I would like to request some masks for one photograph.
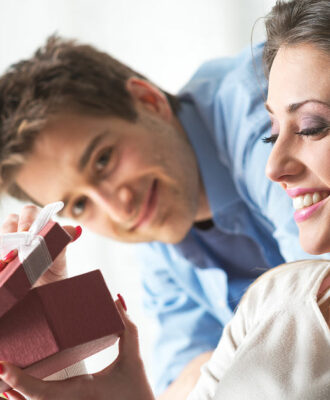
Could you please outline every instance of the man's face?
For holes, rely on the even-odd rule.
[[[179,242],[186,234],[197,217],[203,194],[195,155],[180,125],[175,118],[168,118],[144,106],[137,106],[139,117],[134,123],[112,117],[97,117],[78,114],[60,114],[53,119],[40,134],[31,154],[17,176],[17,183],[28,195],[43,205],[58,200],[63,200],[65,204],[63,215],[75,219],[93,231],[118,240],[129,242],[151,241],[156,240],[171,243]]]

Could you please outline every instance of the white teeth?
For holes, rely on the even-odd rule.
[[[315,194],[314,192],[312,199],[313,203],[316,203],[322,200],[323,197],[321,197],[320,193],[316,192]]]
[[[294,198],[293,199],[293,206],[296,211],[305,207],[308,207],[320,201],[329,196],[329,192],[316,192],[314,193],[309,193],[305,195],[298,196]]]
[[[313,203],[313,199],[311,194],[306,194],[303,199],[303,206],[306,207],[311,206]]]
[[[293,205],[294,209],[298,210],[299,209],[303,208],[303,196],[300,196],[293,198]]]

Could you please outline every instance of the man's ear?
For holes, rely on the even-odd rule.
[[[150,111],[158,113],[159,115],[168,120],[171,119],[173,115],[172,110],[165,94],[158,88],[151,83],[145,80],[135,77],[130,77],[126,83],[126,88],[131,95],[134,101],[144,107]]]

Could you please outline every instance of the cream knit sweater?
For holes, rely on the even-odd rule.
[[[232,321],[226,326],[222,337],[209,362],[202,367],[202,375],[195,388],[188,398],[190,400],[309,400],[330,400],[330,329],[319,307],[330,297],[329,288],[318,302],[317,294],[322,281],[330,272],[330,261],[306,260],[279,266],[261,276],[248,290],[242,300]]]

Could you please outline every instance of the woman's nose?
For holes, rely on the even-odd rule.
[[[303,166],[299,159],[297,158],[296,153],[294,147],[294,143],[291,143],[290,140],[285,140],[281,138],[280,134],[273,147],[266,166],[266,175],[273,181],[281,183],[288,183],[301,173]]]

